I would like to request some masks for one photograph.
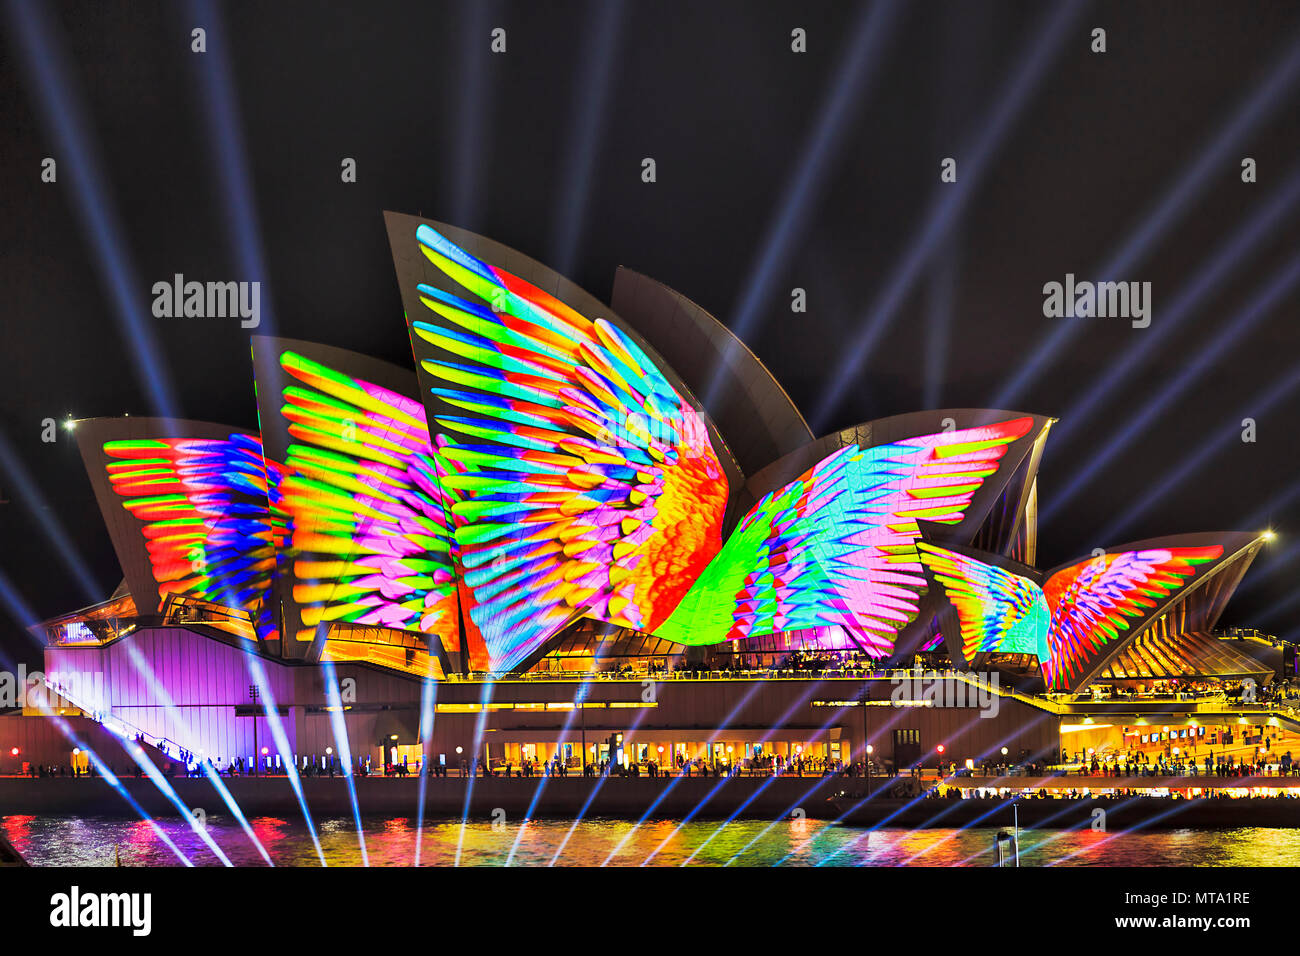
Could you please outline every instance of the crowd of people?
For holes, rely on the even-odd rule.
[[[1141,797],[1154,798],[1155,794],[1135,788],[1118,788],[1100,794],[1094,790],[1076,788],[1062,789],[1037,788],[1019,793],[1017,799],[1042,800],[1083,800],[1107,802],[1121,801]],[[971,799],[1003,801],[1007,799],[1006,792],[991,788],[962,788],[953,786],[931,788],[922,797],[928,800],[956,800]],[[1300,792],[1290,789],[1279,788],[1269,792],[1255,792],[1248,798],[1242,798],[1228,786],[1223,789],[1205,788],[1196,799],[1300,799]],[[1159,798],[1173,800],[1192,799],[1180,791],[1174,790],[1164,794]]]
[[[1138,751],[1079,761],[1067,767],[1068,771],[1083,775],[1108,777],[1157,776],[1202,776],[1231,777],[1262,776],[1300,776],[1300,762],[1295,761],[1289,750],[1279,756],[1270,753],[1258,754],[1252,761],[1239,756],[1208,753],[1198,760],[1194,755],[1187,754],[1175,756],[1162,753],[1152,754]]]
[[[652,658],[590,673],[572,673],[567,676],[601,679],[629,679],[649,676],[656,679],[691,678],[733,678],[775,677],[792,675],[818,676],[883,677],[900,671],[898,667],[889,667],[859,651],[829,650],[773,653],[754,653],[724,656],[718,655],[706,662],[680,659],[670,664],[667,659]],[[938,660],[922,654],[915,661],[912,669],[926,671],[951,669]],[[552,678],[555,672],[541,670],[517,676],[543,679]],[[476,679],[477,675],[449,675],[449,680]]]
[[[474,761],[463,773],[478,776],[495,776],[528,778],[541,776],[566,777],[571,775],[637,777],[728,777],[751,776],[825,776],[837,773],[853,776],[865,773],[862,763],[846,765],[841,761],[798,753],[788,757],[778,754],[760,755],[739,760],[723,759],[711,761],[704,757],[688,758],[681,754],[666,762],[655,759],[632,760],[625,764],[604,759],[582,765],[575,758],[566,761],[556,757],[546,760],[526,759],[517,765],[512,761],[490,767],[480,760]]]

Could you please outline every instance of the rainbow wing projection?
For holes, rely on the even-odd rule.
[[[984,408],[892,416],[807,443],[807,427],[761,365],[750,363],[726,420],[758,419],[755,441],[740,437],[750,464],[781,448],[777,458],[747,477],[688,387],[649,344],[670,342],[691,383],[708,386],[712,352],[682,343],[729,341],[712,318],[664,289],[625,297],[638,330],[545,266],[479,235],[386,214],[417,371],[324,345],[255,336],[253,350],[260,438],[210,423],[131,418],[90,421],[77,438],[134,604],[151,615],[170,594],[168,613],[179,622],[221,619],[242,637],[251,637],[246,612],[267,652],[302,661],[361,661],[418,675],[527,670],[549,650],[572,658],[589,629],[575,629],[573,646],[547,643],[582,617],[603,621],[653,646],[734,643],[746,654],[855,647],[880,660],[947,644],[954,661],[988,653],[1035,654],[1050,688],[1075,688],[1099,675],[1132,636],[1189,627],[1187,596],[1231,547],[1248,562],[1260,544],[1247,535],[1185,535],[1138,542],[1046,575],[1018,562],[1037,554],[1037,467],[1052,419]],[[1207,632],[1223,605],[1216,588],[1192,623]],[[736,504],[763,495],[742,517]],[[995,554],[973,557],[972,540]],[[922,540],[931,523],[947,529]],[[952,431],[928,432],[939,419]]]
[[[788,630],[831,625],[845,626],[872,656],[883,657],[892,652],[897,634],[915,618],[926,583],[917,549],[918,519],[947,524],[959,523],[983,482],[997,471],[1006,447],[1032,429],[1034,419],[1025,417],[986,426],[933,434],[864,449],[852,445],[835,452],[790,483],[764,496],[751,510],[656,635],[687,644],[704,644]]]
[[[1218,559],[1224,552],[1222,546],[1137,550],[1102,554],[1052,574],[1043,588],[1051,613],[1048,640],[1050,652],[1044,667],[1048,687],[1061,687],[1108,643],[1119,639],[1123,631],[1129,630],[1133,619],[1148,616],[1197,573],[1199,566]]]
[[[629,335],[607,319],[585,317],[548,293],[469,254],[424,224],[415,235],[423,254],[485,306],[422,283],[418,291],[431,319],[411,321],[412,335],[440,351],[420,365],[438,384],[432,391],[448,412],[437,416],[439,453],[448,462],[444,485],[450,496],[458,558],[470,596],[465,610],[485,641],[494,669],[512,669],[576,616],[586,615],[649,633],[664,621],[717,552],[729,487],[702,418]]]
[[[980,652],[1034,654],[1042,663],[1050,659],[1047,639],[1050,612],[1042,590],[1034,581],[1006,570],[922,541],[918,546],[922,562],[955,610],[960,624],[963,657],[967,662]]]
[[[984,562],[923,542],[921,559],[958,614],[965,660],[980,651],[1036,653],[1049,689],[1067,687],[1111,642],[1121,639],[1137,620],[1150,616],[1190,582],[1201,566],[1222,557],[1223,546],[1157,548],[1103,553],[1054,573],[1041,588],[1033,581]]]
[[[111,487],[124,501],[124,507],[142,522],[151,568],[161,596],[176,593],[248,611],[261,638],[274,637],[275,625],[266,600],[284,537],[284,525],[269,513],[269,495],[274,494],[279,475],[272,469],[269,489],[260,437],[234,432],[224,439],[165,438],[110,441],[103,444]]]
[[[273,507],[289,527],[293,601],[299,621],[285,626],[298,641],[312,641],[321,622],[341,622],[436,634],[450,651],[458,648],[458,615],[445,500],[437,479],[437,467],[421,402],[328,367],[290,349],[279,354],[279,365],[294,381],[283,388],[280,409],[288,423],[289,443]]]

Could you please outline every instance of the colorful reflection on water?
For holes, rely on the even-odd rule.
[[[655,820],[640,825],[624,820],[590,819],[576,824],[559,820],[533,821],[520,836],[516,827],[472,820],[462,828],[459,821],[427,821],[422,836],[421,865],[454,866],[460,841],[462,866],[544,866],[647,865],[840,866],[991,866],[996,829],[869,830],[808,820],[718,822]],[[1109,834],[1089,831],[1024,830],[1021,834],[1022,866],[1291,866],[1300,855],[1300,829],[1240,828],[1216,831],[1179,830]],[[0,830],[33,865],[112,866],[116,856],[124,866],[179,865],[178,860],[145,822],[95,817],[13,816],[0,818]],[[415,857],[416,827],[412,818],[369,818],[362,821],[371,865],[410,865]],[[319,864],[303,822],[261,816],[250,823],[277,865],[315,866]],[[318,823],[321,843],[330,866],[350,866],[362,863],[357,833],[350,818],[328,818]],[[234,819],[212,816],[206,821],[211,835],[236,865],[263,866],[260,856]],[[164,818],[158,824],[197,866],[220,863],[183,821]]]

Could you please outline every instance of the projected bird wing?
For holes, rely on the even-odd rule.
[[[969,662],[976,653],[989,652],[1035,654],[1040,662],[1048,660],[1047,632],[1050,617],[1043,591],[1034,581],[1006,570],[925,542],[918,543],[922,562],[956,612],[960,625],[964,660]]]
[[[933,434],[866,449],[849,446],[830,455],[789,484],[766,495],[750,511],[667,622],[654,633],[678,642],[698,644],[816,626],[840,625],[848,629],[873,654],[884,657],[892,651],[898,632],[915,618],[925,581],[917,549],[918,519],[950,524],[960,523],[975,493],[997,469],[1008,445],[1032,428],[1032,419],[1026,417],[988,426]]]
[[[1152,613],[1196,573],[1197,566],[1216,559],[1223,553],[1221,546],[1140,550],[1102,554],[1055,573],[1043,588],[1052,614],[1048,636],[1050,655],[1043,668],[1049,688],[1066,685],[1106,644],[1119,638],[1136,620]]]
[[[283,541],[284,525],[273,520],[269,510],[268,485],[260,438],[236,432],[227,439],[150,439],[105,442],[104,453],[114,460],[107,467],[113,489],[125,499],[124,507],[143,522],[148,554],[160,594],[182,594],[251,612],[259,634],[266,638],[275,627],[264,600],[271,583],[279,543]]]
[[[288,421],[290,440],[275,508],[286,516],[291,532],[295,600],[302,626],[291,633],[299,640],[312,641],[322,620],[364,624],[436,634],[450,650],[457,647],[459,628],[444,497],[439,486],[422,403],[328,367],[288,349],[279,356],[279,365],[297,382],[283,389],[281,412]]]
[[[472,604],[467,609],[498,669],[513,667],[579,613],[642,630],[653,630],[669,613],[718,548],[728,486],[701,417],[629,336],[606,319],[585,317],[543,291],[467,253],[424,224],[416,233],[422,252],[441,270],[486,306],[422,283],[419,295],[432,316],[411,322],[412,334],[447,353],[420,363],[441,384],[432,391],[450,410],[436,416],[440,453],[450,465],[443,484],[453,496],[454,531]]]

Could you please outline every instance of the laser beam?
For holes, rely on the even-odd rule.
[[[61,46],[54,38],[46,4],[10,0],[6,5],[10,27],[39,107],[36,113],[48,122],[57,149],[60,167],[74,194],[73,208],[80,219],[92,251],[91,258],[108,290],[113,314],[123,339],[130,344],[126,354],[136,360],[131,369],[158,417],[177,419],[179,406],[169,373],[154,336],[141,317],[150,314],[143,297],[144,289],[128,251],[129,245],[112,202],[111,193],[102,175],[98,152],[90,132],[93,127],[72,87],[72,70]]]
[[[892,270],[886,286],[868,309],[860,332],[848,346],[810,420],[815,434],[821,434],[840,402],[856,380],[859,369],[890,324],[923,269],[967,203],[974,196],[993,156],[1037,89],[1085,7],[1080,1],[1055,4],[1045,18],[1046,24],[1033,35],[1021,63],[998,94],[992,113],[979,127],[980,133],[971,148],[960,150],[960,174],[957,182],[942,185],[926,216],[923,227],[907,249],[901,262]]]
[[[1144,402],[1136,412],[1124,420],[1123,426],[1114,437],[1101,448],[1090,452],[1088,467],[1079,470],[1060,492],[1052,496],[1052,505],[1042,511],[1042,521],[1047,521],[1101,473],[1105,465],[1129,445],[1183,393],[1202,381],[1210,368],[1223,360],[1223,356],[1235,345],[1240,343],[1249,331],[1270,315],[1300,279],[1300,257],[1294,257],[1277,272],[1243,309],[1236,313],[1191,361],[1182,365],[1177,374],[1167,381],[1154,397]]]
[[[1228,165],[1231,157],[1253,130],[1285,102],[1284,94],[1300,75],[1300,43],[1299,39],[1292,43],[1273,65],[1261,83],[1252,90],[1207,142],[1120,246],[1094,274],[1107,280],[1124,275],[1134,269],[1193,207],[1192,199]],[[1017,372],[1003,387],[989,407],[1002,408],[1014,407],[1026,389],[1051,366],[1052,362],[1085,327],[1077,323],[1061,323],[1046,335],[1026,360],[1017,363]]]
[[[809,216],[816,207],[818,191],[848,127],[852,111],[865,100],[868,83],[885,58],[884,53],[899,13],[894,2],[875,2],[863,8],[835,74],[829,95],[825,97],[796,169],[769,224],[758,253],[741,288],[744,292],[729,325],[735,336],[729,339],[704,392],[703,405],[712,408],[740,342],[750,339],[759,314],[769,300],[780,269],[805,230]]]

